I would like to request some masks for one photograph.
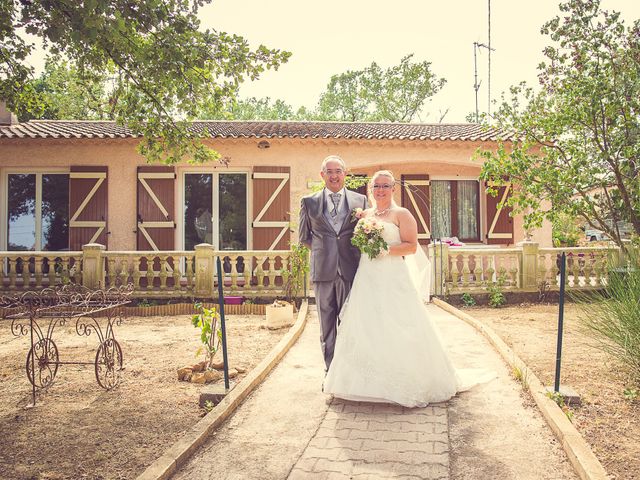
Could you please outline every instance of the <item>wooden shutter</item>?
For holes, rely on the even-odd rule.
[[[137,173],[137,250],[173,250],[175,245],[175,201],[174,197],[175,177],[174,167],[168,166],[139,166]]]
[[[73,251],[81,250],[83,245],[90,243],[99,243],[108,248],[107,229],[107,216],[108,198],[107,194],[108,176],[108,168],[92,166],[86,167],[73,165],[70,169],[69,182],[69,209],[70,213],[69,228],[69,248]]]
[[[429,176],[424,174],[416,174],[410,175],[401,175],[402,190],[401,191],[401,202],[403,207],[408,209],[416,219],[418,230],[418,240],[421,245],[426,245],[430,243],[431,234],[430,229],[431,218],[430,211],[430,185]]]
[[[488,193],[486,197],[486,202],[488,229],[486,236],[488,244],[509,244],[513,243],[513,218],[509,215],[512,211],[512,207],[507,206],[505,203],[511,192],[512,186],[510,182],[506,182],[499,186],[492,182],[486,182],[486,188],[492,187],[498,189],[498,195],[494,197]]]
[[[254,167],[252,179],[253,205],[253,250],[289,250],[290,232],[289,228],[290,218],[290,167]]]

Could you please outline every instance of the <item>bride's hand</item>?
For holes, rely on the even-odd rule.
[[[381,249],[377,257],[378,258],[382,258],[390,254],[390,246],[386,246],[385,248]]]

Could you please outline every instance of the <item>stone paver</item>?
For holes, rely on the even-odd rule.
[[[447,429],[447,405],[440,404],[421,409],[410,409],[392,405],[346,401],[334,399],[315,435],[292,470],[289,479],[316,478],[390,478],[449,479],[449,443]],[[418,435],[429,433],[427,438]]]

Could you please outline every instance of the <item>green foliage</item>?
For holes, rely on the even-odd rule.
[[[560,392],[550,391],[546,393],[546,396],[555,402],[561,409],[565,414],[569,421],[573,422],[574,415],[568,406],[565,401],[565,398]]]
[[[495,308],[499,308],[506,304],[506,298],[503,292],[504,279],[500,277],[497,282],[492,282],[488,284],[486,288],[489,295],[488,303],[491,307]]]
[[[552,225],[553,229],[552,232],[553,244],[557,247],[574,247],[578,246],[578,241],[585,235],[576,221],[576,218],[560,211],[554,218]]]
[[[473,296],[472,296],[468,293],[466,292],[462,294],[461,299],[464,305],[464,306],[469,307],[474,306],[476,305],[476,301]]]
[[[109,90],[99,110],[143,137],[138,149],[148,160],[174,163],[184,159],[201,162],[220,158],[217,154],[203,145],[201,141],[209,132],[190,129],[190,123],[206,103],[208,110],[214,110],[227,99],[234,97],[239,83],[246,79],[257,79],[265,69],[276,68],[288,59],[291,54],[260,46],[252,51],[244,38],[219,31],[202,29],[198,17],[198,9],[211,0],[179,0],[168,2],[145,0],[134,2],[119,0],[72,2],[16,2],[4,0],[0,3],[0,98],[6,99],[8,107],[22,117],[41,117],[47,109],[46,95],[37,89],[33,77],[33,69],[25,60],[35,47],[23,38],[24,33],[39,37],[50,55],[66,59],[87,92],[106,74],[108,78]]]
[[[300,243],[291,244],[291,253],[289,259],[289,270],[286,277],[284,288],[285,298],[291,303],[295,299],[300,297],[304,287],[304,283],[310,269],[309,258],[309,248]]]
[[[640,390],[633,388],[626,388],[623,392],[624,399],[630,402],[634,402],[640,398]]]
[[[598,291],[588,294],[573,293],[573,297],[581,308],[580,320],[587,331],[596,341],[596,345],[622,363],[627,369],[634,383],[640,386],[640,257],[638,250],[632,249],[627,252],[627,259],[621,266],[612,260],[609,266],[609,275],[605,291]]]
[[[516,186],[508,204],[514,208],[514,214],[524,214],[526,230],[539,226],[545,218],[552,221],[563,214],[603,231],[618,244],[622,245],[621,236],[614,226],[621,220],[630,222],[635,232],[640,234],[640,114],[640,83],[637,78],[640,67],[640,20],[629,27],[625,26],[617,12],[602,11],[598,0],[570,0],[560,4],[561,15],[547,22],[541,29],[553,42],[543,50],[547,60],[539,65],[540,91],[535,91],[524,83],[511,88],[510,98],[504,98],[495,115],[495,125],[513,132],[515,140],[507,145],[501,144],[496,151],[480,151],[479,156],[485,160],[481,175],[484,180],[499,182],[508,177]]]
[[[359,71],[348,71],[331,77],[330,81],[318,104],[317,118],[322,120],[410,122],[418,115],[424,104],[444,86],[446,80],[435,75],[431,70],[431,63],[426,61],[414,63],[410,54],[402,58],[400,64],[384,69],[374,62],[368,67]]]
[[[222,336],[222,332],[218,324],[218,313],[216,307],[206,308],[202,303],[198,302],[193,305],[197,313],[192,316],[192,325],[200,330],[200,337],[202,345],[196,354],[200,354],[204,348],[208,367],[213,369],[213,359],[219,347]]]
[[[138,299],[137,306],[142,307],[149,307],[158,305],[158,302],[155,300],[150,300],[146,298],[144,298],[139,300]]]

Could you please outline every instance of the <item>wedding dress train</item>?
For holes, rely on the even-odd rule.
[[[429,317],[421,295],[415,286],[424,287],[424,283],[415,280],[416,266],[399,256],[386,256],[370,260],[366,255],[362,255],[350,294],[341,312],[334,355],[324,383],[324,392],[347,400],[395,403],[412,408],[447,400],[463,389],[467,389],[471,385],[463,385],[443,346],[436,327]],[[399,229],[394,223],[384,222],[383,238],[390,244],[400,243]]]

